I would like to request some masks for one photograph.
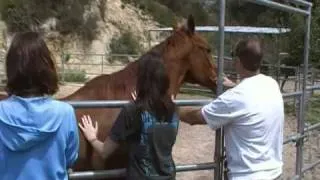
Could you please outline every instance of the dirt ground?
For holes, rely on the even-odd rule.
[[[174,148],[174,159],[177,165],[182,164],[193,164],[211,162],[213,161],[214,153],[214,146],[215,132],[206,126],[204,125],[199,125],[191,126],[182,122],[180,124],[178,136]],[[295,174],[295,164],[296,148],[294,144],[285,144],[283,153],[284,159],[284,179],[289,179]],[[318,135],[311,135],[305,143],[304,154],[304,161],[306,164],[314,162],[320,158],[319,143]],[[177,180],[213,180],[213,170],[206,170],[204,171],[182,172],[177,174]],[[297,123],[295,115],[286,116],[285,125],[285,137],[292,135],[296,132]],[[68,85],[61,86],[59,93],[58,91],[57,97],[65,96],[73,92],[82,85]],[[320,179],[320,166],[305,174],[305,179]],[[191,95],[180,94],[177,99],[206,99],[206,97]]]

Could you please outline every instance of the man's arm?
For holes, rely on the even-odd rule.
[[[191,125],[200,125],[207,124],[207,123],[203,116],[201,110],[203,108],[191,107],[180,107],[178,111],[180,118],[180,120]],[[234,86],[238,85],[229,79],[224,75],[223,76],[223,83],[224,87],[228,89],[231,88],[236,87]],[[135,96],[132,97],[135,98]]]
[[[218,97],[218,98],[214,100],[210,103],[200,108],[182,108],[179,112],[180,117],[181,121],[185,122],[191,125],[200,124],[208,124],[210,128],[215,129],[219,128],[227,124],[241,116],[243,113],[240,108],[234,108],[232,104],[234,98],[236,98],[233,94],[232,92],[228,92]]]
[[[227,89],[229,89],[234,87],[238,84],[234,82],[225,76],[223,78],[223,86]]]
[[[191,125],[204,124],[206,124],[206,122],[203,118],[203,117],[201,113],[201,108],[189,107],[180,107],[178,113],[179,111],[179,116],[181,121],[187,123]]]

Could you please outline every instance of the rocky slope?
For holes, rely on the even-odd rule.
[[[148,29],[154,28],[158,26],[158,25],[153,19],[146,15],[140,10],[133,6],[128,4],[124,4],[119,0],[115,0],[107,1],[105,8],[105,16],[103,20],[99,14],[99,0],[93,0],[91,5],[86,13],[97,14],[99,18],[98,23],[98,31],[97,38],[90,43],[84,43],[83,40],[76,37],[67,36],[63,36],[56,31],[55,30],[55,25],[56,20],[53,18],[46,21],[41,27],[46,33],[46,40],[49,46],[58,62],[60,59],[62,50],[67,53],[73,54],[74,53],[89,53],[102,54],[110,52],[110,48],[109,46],[112,38],[117,37],[123,32],[127,30],[131,31],[139,40],[142,45],[146,48],[148,48],[148,43],[147,39],[148,33]],[[6,44],[4,40],[9,41],[7,44],[11,43],[10,42],[10,36],[3,39],[1,34],[0,39],[0,44]],[[4,23],[0,21],[0,32],[2,33]]]

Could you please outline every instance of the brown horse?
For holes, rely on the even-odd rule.
[[[155,53],[161,56],[164,64],[169,75],[170,81],[170,86],[169,93],[177,95],[181,86],[185,82],[196,83],[206,87],[214,91],[216,90],[217,68],[212,62],[209,45],[199,34],[195,32],[195,24],[192,16],[189,16],[187,22],[181,26],[175,27],[173,33],[166,40],[154,47],[145,54]],[[95,78],[88,82],[78,90],[72,94],[59,100],[70,101],[101,100],[127,100],[131,99],[130,94],[135,88],[138,68],[137,63],[138,60],[129,64],[123,69],[117,72],[107,75],[102,75]],[[92,148],[80,133],[80,148],[79,157],[77,162],[73,169],[75,171],[125,168],[127,164],[127,149],[125,144],[121,145],[108,159],[104,160],[95,153]],[[94,120],[98,122],[99,126],[98,138],[103,141],[108,134],[118,114],[120,109],[115,108],[111,109],[106,108],[102,109],[87,108],[76,110],[76,115],[78,122],[83,114],[90,114]],[[5,98],[1,96],[1,99]]]
[[[187,82],[196,83],[209,88],[215,91],[216,87],[216,67],[212,62],[209,45],[200,35],[195,32],[195,24],[191,15],[186,24],[175,28],[172,34],[164,41],[156,46],[146,53],[155,53],[161,55],[162,59],[170,78],[170,93],[176,95],[183,82]],[[127,100],[131,99],[130,94],[135,88],[137,72],[137,63],[138,60],[129,64],[123,69],[117,72],[107,75],[102,75],[90,81],[77,91],[69,96],[60,100],[76,101],[87,100]],[[94,152],[89,144],[85,140],[81,134],[79,158],[74,168],[75,171],[94,169],[105,169],[124,168],[127,164],[127,148],[122,144],[117,151],[104,161]],[[78,121],[83,114],[90,114],[94,120],[98,121],[99,125],[98,139],[104,140],[108,134],[119,112],[119,109],[101,109],[87,108],[75,110]]]

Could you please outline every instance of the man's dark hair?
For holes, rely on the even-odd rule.
[[[6,90],[9,95],[13,94],[19,96],[25,97],[29,96],[33,96],[52,95],[57,92],[58,88],[58,77],[55,65],[52,58],[51,54],[46,44],[39,34],[35,32],[20,32],[22,33],[17,33],[13,39],[6,58],[6,71],[7,79]]]
[[[239,41],[235,49],[235,51],[233,55],[239,58],[241,63],[244,67],[245,69],[249,71],[254,71],[252,72],[259,70],[262,62],[263,54],[261,43],[259,40],[255,39],[247,39]]]

